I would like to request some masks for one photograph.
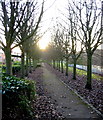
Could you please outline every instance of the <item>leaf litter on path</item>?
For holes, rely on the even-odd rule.
[[[36,83],[36,91],[37,97],[33,102],[33,106],[35,119],[40,119],[38,120],[47,119],[62,119],[64,118],[62,114],[57,112],[56,108],[56,104],[52,103],[51,100],[52,99],[49,95],[48,97],[45,89],[44,91],[42,76],[42,74],[43,72],[41,68],[37,68],[36,70],[29,74],[28,79],[34,80]]]

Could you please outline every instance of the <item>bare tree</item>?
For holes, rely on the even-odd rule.
[[[52,64],[54,69],[55,67],[56,69],[56,64],[57,56],[58,52],[57,54],[57,48],[56,50],[55,43],[52,41],[51,41],[45,51],[43,51],[42,56],[42,58],[46,60],[46,61],[50,61]]]
[[[57,47],[59,57],[61,61],[61,69],[63,73],[63,59],[65,59],[66,63],[66,73],[65,73],[67,77],[68,75],[68,61],[71,53],[70,48],[70,41],[68,31],[66,28],[60,25],[60,27],[58,24],[58,29],[57,29],[54,41],[55,43],[56,49]],[[61,26],[61,30],[60,28]]]
[[[37,29],[41,20],[41,19],[43,12],[43,6],[42,4],[42,9],[41,11],[39,16],[38,14],[38,19],[39,20],[35,21],[35,26],[33,26],[34,28],[31,34],[28,35],[24,38],[26,39],[19,39],[20,41],[19,43],[12,47],[13,43],[18,39],[17,36],[21,30],[22,29],[27,25],[27,21],[30,21],[32,16],[32,13],[35,11],[37,3],[36,1],[34,6],[33,3],[34,2],[24,2],[26,3],[20,2],[14,2],[10,1],[12,2],[1,2],[1,8],[0,12],[1,16],[0,21],[1,19],[1,23],[3,27],[1,30],[5,40],[1,41],[0,42],[1,45],[0,46],[1,47],[5,54],[6,60],[6,73],[8,74],[12,74],[12,70],[11,55],[11,50],[14,48],[18,46],[26,40],[32,36],[33,36]],[[28,14],[28,5],[31,10],[29,14],[29,16],[25,16],[25,14]],[[37,17],[36,18],[37,20]]]
[[[18,39],[16,41],[18,46],[18,43],[22,52],[22,54],[21,58],[22,64],[21,63],[22,67],[21,66],[22,70],[21,68],[22,73],[22,77],[24,77],[24,61],[25,63],[24,58],[25,54],[26,56],[26,75],[28,75],[28,70],[29,72],[28,67],[28,58],[31,64],[31,61],[29,53],[30,55],[31,53],[32,46],[37,43],[39,39],[37,39],[37,35],[36,35],[38,31],[36,30],[38,30],[38,26],[42,18],[43,13],[44,1],[41,6],[42,6],[41,9],[40,15],[38,19],[37,24],[33,21],[37,18],[32,17],[36,15],[36,11],[33,12],[32,15],[31,15],[32,9],[30,8],[33,7],[33,9],[35,9],[37,3],[34,4],[34,6],[32,2],[32,4],[33,6],[30,6],[29,4],[27,11],[28,12],[24,15],[24,19],[26,19],[30,17],[31,16],[31,19],[24,24],[22,20],[22,25],[20,26],[23,26],[18,35],[17,36]],[[31,65],[30,63],[30,67]]]
[[[83,51],[83,44],[82,40],[81,43],[78,39],[77,32],[78,32],[78,28],[77,23],[78,23],[78,19],[75,15],[73,11],[72,11],[70,7],[69,8],[68,10],[69,14],[68,20],[70,21],[68,21],[69,25],[67,26],[70,26],[70,31],[69,32],[70,36],[70,40],[71,52],[71,56],[73,60],[73,65],[74,63],[73,68],[73,79],[77,80],[76,79],[76,68],[77,60],[78,60],[80,56]],[[78,44],[79,46],[79,51],[78,48]]]
[[[71,7],[73,12],[76,16],[78,18],[78,22],[79,30],[77,33],[79,37],[79,38],[83,43],[84,44],[87,55],[87,83],[85,87],[85,88],[90,89],[92,88],[91,84],[92,76],[92,56],[94,52],[98,47],[101,43],[102,36],[102,32],[101,21],[102,23],[101,16],[101,11],[98,7],[97,2],[96,0],[91,0],[87,2],[88,1],[84,0],[81,3],[81,1],[76,4],[74,1],[72,5],[71,3]]]
[[[68,34],[69,33],[64,33],[64,35],[62,37],[64,45],[63,46],[64,53],[64,57],[66,61],[66,76],[68,76],[68,64],[69,58],[71,54],[70,45],[70,40]]]
[[[63,44],[61,38],[61,34],[59,26],[57,24],[57,28],[55,28],[55,32],[53,38],[55,39],[53,39],[55,47],[57,53],[56,57],[57,55],[57,69],[60,71],[61,70],[63,74],[63,46],[62,48]]]

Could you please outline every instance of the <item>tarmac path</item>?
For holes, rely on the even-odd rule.
[[[99,114],[98,116],[96,112],[95,112],[86,104],[74,93],[66,86],[63,83],[60,79],[61,78],[57,78],[57,76],[49,70],[46,66],[47,65],[43,63],[42,66],[43,66],[42,70],[43,68],[43,79],[44,89],[47,91],[49,95],[56,104],[58,112],[61,112],[62,113],[64,117],[69,118],[99,118]]]

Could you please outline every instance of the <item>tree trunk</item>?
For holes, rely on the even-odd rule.
[[[73,79],[76,80],[76,59],[74,59],[74,63],[73,70]]]
[[[24,78],[25,74],[25,70],[24,72],[25,68],[24,70],[25,65],[24,54],[24,52],[22,52],[21,59],[21,78]]]
[[[59,72],[60,70],[60,59],[58,62],[59,66],[58,64],[59,68]]]
[[[31,59],[30,57],[29,59],[29,71],[31,74],[32,70]]]
[[[91,84],[92,80],[92,55],[88,53],[87,56],[87,82],[85,88],[91,90],[92,88],[92,84],[91,86],[92,82]]]
[[[53,60],[52,61],[52,65],[51,63],[52,67],[54,67]]]
[[[9,48],[5,48],[4,54],[5,52],[6,65],[6,74],[11,75],[12,75],[12,66],[11,53],[11,49]]]
[[[68,76],[68,58],[66,58],[66,76]]]
[[[53,67],[55,70],[55,60],[53,60]]]
[[[26,53],[26,76],[28,76],[28,53]]]
[[[63,74],[64,69],[63,71],[63,60],[61,60],[61,71]]]
[[[57,65],[57,71],[58,69],[58,61],[56,61]]]
[[[37,60],[33,59],[33,67],[34,71],[36,67],[36,61]]]

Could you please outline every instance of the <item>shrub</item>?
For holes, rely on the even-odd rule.
[[[13,65],[12,70],[13,76],[16,72],[17,73],[21,70],[21,66],[19,65]],[[5,73],[6,71],[6,66],[2,66],[2,72]]]
[[[28,119],[32,117],[32,112],[31,105],[32,101],[35,97],[35,89],[34,82],[30,80],[28,80],[17,78],[13,76],[3,75],[2,78],[3,82],[2,91],[3,107],[3,118],[6,119],[15,119],[13,118],[18,119],[16,118],[21,119],[25,116]]]
[[[19,61],[14,61],[13,64],[16,65],[20,65],[22,63]]]
[[[6,66],[3,65],[2,68],[2,73],[5,73],[6,71]]]
[[[13,75],[16,73],[20,72],[21,68],[21,66],[19,65],[13,65],[12,70]]]

